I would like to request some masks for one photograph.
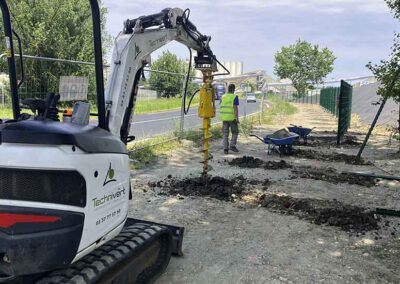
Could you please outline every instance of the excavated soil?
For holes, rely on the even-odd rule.
[[[259,195],[255,195],[259,200],[248,205],[258,205],[272,211],[287,215],[292,215],[318,225],[322,225],[335,226],[349,232],[360,233],[379,229],[378,219],[373,212],[361,207],[346,205],[336,200],[320,200],[307,198],[301,199],[286,196],[270,195],[266,193]],[[164,194],[176,196],[208,196],[223,201],[236,202],[238,198],[251,193],[249,185],[260,185],[268,186],[269,181],[259,181],[247,180],[242,176],[235,177],[231,179],[226,179],[218,176],[212,177],[195,177],[179,179],[170,176],[162,181],[154,182],[150,182],[148,186],[161,190],[160,194]],[[324,170],[325,178],[340,179],[341,175],[334,176],[333,174],[328,177]],[[323,174],[316,172],[307,173],[310,178]],[[305,176],[305,171],[299,173]]]
[[[337,184],[338,183],[343,183],[354,184],[369,187],[376,186],[376,179],[372,178],[373,177],[368,177],[346,173],[339,173],[333,168],[317,169],[309,167],[300,167],[293,170],[293,172],[297,177],[316,180],[320,180]]]
[[[308,139],[306,146],[313,147],[324,147],[337,146],[337,137],[336,135],[334,136],[310,136]],[[359,142],[356,136],[350,135],[346,135],[341,142],[340,146],[357,147],[361,145],[361,142]]]
[[[171,177],[155,183],[149,183],[148,185],[153,188],[159,188],[165,193],[170,195],[191,196],[208,196],[225,201],[235,201],[235,198],[243,193],[246,189],[245,185],[248,183],[253,185],[254,181],[247,181],[241,176],[231,179],[227,179],[220,177],[204,177],[200,176],[200,177],[187,178],[179,180]]]
[[[242,156],[244,157],[232,159],[229,163],[229,165],[234,166],[236,166],[242,168],[263,168],[269,170],[276,170],[292,168],[292,165],[288,164],[287,162],[283,160],[279,161],[264,161],[258,158],[255,158],[251,156]]]
[[[366,161],[363,159],[358,160],[357,161],[356,156],[343,154],[344,153],[330,153],[330,154],[319,152],[314,150],[306,149],[294,149],[293,152],[293,156],[300,158],[319,160],[323,161],[332,162],[344,162],[348,164],[359,165],[373,165],[370,161]]]
[[[283,214],[295,216],[301,219],[307,220],[315,224],[320,225],[334,226],[348,232],[363,233],[370,231],[380,229],[379,220],[372,211],[369,211],[364,208],[354,206],[346,205],[336,200],[320,200],[307,198],[305,199],[299,199],[287,196],[269,195],[264,194],[260,198],[260,202],[261,206],[273,211]]]

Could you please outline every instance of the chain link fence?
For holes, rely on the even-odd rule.
[[[144,76],[147,80],[141,80],[133,116],[130,135],[134,135],[139,140],[157,136],[161,134],[174,134],[180,138],[184,138],[184,132],[201,129],[202,123],[197,114],[197,108],[199,97],[196,93],[202,82],[202,78],[189,76],[189,88],[185,99],[184,92],[186,84],[187,73],[178,73],[155,70],[145,69]],[[23,59],[25,70],[25,77],[19,90],[20,104],[24,99],[31,98],[45,99],[48,93],[60,93],[69,94],[71,98],[77,98],[90,102],[93,113],[97,112],[95,69],[93,63],[60,59],[29,56],[25,55]],[[12,109],[6,68],[3,68],[3,72],[0,76],[0,118],[7,119],[12,119]],[[164,82],[173,80],[179,87],[175,93],[171,94],[170,89],[165,89],[161,86],[150,82],[152,74],[162,74]],[[244,98],[240,104],[241,116],[249,116],[260,111],[260,101],[256,104],[248,103]],[[74,99],[72,102],[60,102],[60,109],[72,107]],[[96,117],[91,117],[90,123],[96,124]],[[20,67],[18,67],[18,79],[22,78]],[[105,78],[108,76],[109,68],[105,67]],[[212,122],[218,124],[219,120],[217,116]],[[22,109],[24,113],[29,113],[29,109]],[[17,66],[21,66],[18,57],[17,58]],[[220,101],[215,101],[218,109]]]
[[[312,90],[314,91],[310,91],[306,94],[299,94],[295,91],[290,91],[278,94],[282,99],[288,101],[288,102],[306,104],[319,104],[320,102],[320,90]]]
[[[18,90],[20,104],[23,108],[23,112],[29,113],[30,111],[24,107],[23,101],[28,98],[45,99],[49,93],[61,94],[60,106],[63,108],[71,107],[74,101],[89,101],[93,110],[97,110],[95,69],[93,63],[87,62],[59,59],[30,56],[25,56],[22,58],[16,55],[17,79],[21,84]],[[0,113],[2,118],[8,119],[12,118],[11,103],[11,99],[9,85],[8,70],[6,66],[6,59],[4,55],[0,55],[2,66],[2,72],[0,76]],[[104,74],[107,75],[107,67]],[[22,73],[22,65],[24,71]]]

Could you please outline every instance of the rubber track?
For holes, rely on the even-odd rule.
[[[119,235],[80,260],[75,263],[71,264],[68,268],[52,272],[44,278],[35,283],[40,284],[58,284],[62,283],[69,284],[91,284],[98,283],[111,269],[115,269],[123,261],[133,257],[144,250],[155,241],[161,240],[161,244],[160,257],[155,265],[144,270],[138,277],[136,283],[152,283],[166,268],[171,257],[172,238],[171,233],[168,229],[158,226],[141,223],[125,227]]]

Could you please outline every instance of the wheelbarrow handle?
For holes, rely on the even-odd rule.
[[[264,143],[265,143],[265,140],[258,136],[254,134],[253,134],[249,136],[254,137],[258,139]]]

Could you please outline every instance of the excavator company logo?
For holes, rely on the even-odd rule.
[[[92,199],[94,208],[98,208],[98,207],[106,204],[122,197],[126,195],[126,189],[124,188],[122,189],[118,189],[118,191],[104,196],[100,198],[94,198]]]
[[[115,176],[115,172],[113,168],[112,169],[112,164],[110,163],[108,171],[105,179],[103,185],[104,186],[112,182],[116,182]]]
[[[137,58],[141,53],[142,52],[137,44],[135,42],[135,61]]]
[[[155,47],[154,46],[163,44],[167,39],[167,35],[165,35],[155,40],[150,40],[150,42],[149,42],[151,47]]]

